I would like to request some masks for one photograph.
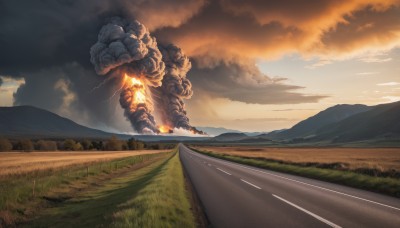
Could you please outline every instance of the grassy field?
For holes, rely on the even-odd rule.
[[[258,156],[250,157],[243,151],[239,151],[239,153],[229,154],[227,149],[225,153],[222,151],[226,148],[208,148],[199,147],[193,148],[197,151],[214,157],[239,163],[267,169],[308,177],[341,184],[373,191],[382,193],[398,197],[400,197],[400,178],[396,177],[383,177],[369,172],[370,169],[347,169],[343,168],[339,165],[334,165],[335,158],[332,162],[327,160],[320,155],[316,155],[319,149],[313,149],[315,157],[310,156],[308,161],[307,158],[300,158],[304,162],[293,162],[293,158],[289,161],[279,160]],[[393,171],[397,176],[398,171]],[[377,159],[379,154],[375,154]],[[316,157],[322,157],[318,160]],[[303,154],[304,157],[307,155]],[[332,149],[336,150],[337,148]]]
[[[23,175],[27,175],[27,173],[39,173],[43,171],[56,170],[73,166],[98,163],[138,155],[159,153],[169,151],[167,150],[141,150],[137,151],[125,151],[121,152],[115,151],[104,151],[100,152],[96,151],[68,152],[0,152],[0,180],[9,177],[7,176]]]
[[[400,178],[400,148],[281,148],[255,147],[235,146],[237,147],[196,147],[199,149],[206,151],[211,151],[222,154],[244,157],[263,159],[288,164],[304,166],[308,166],[332,168],[342,170],[349,170],[369,175],[378,176],[388,176]]]

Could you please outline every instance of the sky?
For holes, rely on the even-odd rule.
[[[118,82],[96,73],[90,61],[90,47],[96,43],[98,33],[109,17],[118,16],[130,21],[138,20],[146,27],[159,44],[175,44],[190,58],[191,68],[186,77],[191,81],[193,93],[190,99],[183,99],[191,125],[221,127],[245,131],[268,131],[290,127],[300,121],[336,104],[357,104],[376,105],[400,100],[400,0],[287,0],[281,1],[249,0],[160,0],[138,1],[118,0],[82,1],[54,1],[46,0],[39,2],[24,0],[7,1],[0,0],[0,106],[32,105],[55,112],[87,126],[118,132],[131,132],[132,128],[126,119],[114,93],[118,88]]]

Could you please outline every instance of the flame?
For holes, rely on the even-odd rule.
[[[136,78],[132,77],[131,78],[131,84],[134,85],[143,85],[143,82],[140,80]]]
[[[171,128],[165,125],[160,125],[158,129],[159,129],[160,133],[172,133],[172,129],[169,129]]]
[[[132,91],[134,91],[134,95],[133,100],[135,104],[146,103],[146,95],[144,83],[139,78],[131,77],[127,74],[125,74],[124,77],[124,84],[127,86],[132,88]]]

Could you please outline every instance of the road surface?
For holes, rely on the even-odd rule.
[[[381,228],[400,227],[400,199],[330,183],[266,170],[222,160],[197,153],[180,144],[179,148],[181,161],[188,175],[201,202],[207,217],[213,227],[349,227],[377,227]]]

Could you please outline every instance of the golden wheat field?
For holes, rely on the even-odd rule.
[[[169,150],[141,150],[137,151],[125,151],[121,152],[111,151],[102,151],[100,152],[96,151],[64,152],[13,152],[0,152],[0,177],[8,176],[16,174],[20,175],[25,173],[51,169],[57,169],[74,165],[94,163],[100,162],[137,155],[151,154],[171,151]]]
[[[399,171],[400,169],[400,148],[279,148],[257,147],[249,147],[242,146],[238,147],[197,147],[198,149],[225,154],[250,157],[259,157],[297,163],[310,163],[308,162],[317,163],[346,163],[350,169],[363,168],[375,168],[383,171],[393,169]]]

